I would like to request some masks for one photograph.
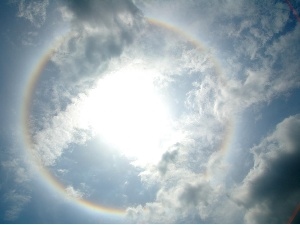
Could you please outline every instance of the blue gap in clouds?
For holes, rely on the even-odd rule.
[[[78,223],[82,224],[91,223],[113,223],[120,222],[111,216],[105,215],[98,212],[94,212],[81,206],[76,201],[70,200],[61,196],[61,194],[46,181],[45,181],[43,177],[38,176],[33,178],[27,186],[30,185],[30,194],[31,198],[29,202],[23,206],[19,215],[16,220],[11,221],[13,223],[72,223],[76,224]],[[76,173],[81,170],[86,168],[81,168],[77,165],[76,171],[70,171],[76,178]],[[22,186],[20,192],[24,192]],[[5,223],[9,223],[10,221],[4,221]],[[78,187],[74,186],[75,190]],[[66,184],[63,180],[62,183]],[[60,168],[58,165],[56,168]],[[79,177],[82,174],[78,174]],[[6,210],[8,208],[3,208]]]
[[[253,106],[244,111],[240,117],[236,121],[236,132],[231,148],[229,160],[234,162],[234,167],[229,173],[232,179],[236,182],[241,182],[245,176],[253,166],[253,156],[250,149],[261,142],[262,139],[273,133],[276,128],[276,125],[281,122],[286,118],[300,113],[300,88],[289,91],[286,95],[278,97],[268,104],[266,103]]]
[[[1,111],[0,122],[1,126],[0,131],[0,136],[7,132],[7,128],[10,127],[15,126],[16,118],[18,115],[17,106],[21,88],[22,88],[22,77],[21,77],[24,65],[24,50],[19,42],[20,34],[24,29],[16,20],[11,18],[12,16],[16,15],[16,11],[14,7],[10,5],[7,5],[5,1],[0,1],[0,24],[1,28],[0,37],[0,47],[1,51],[0,58],[0,99]]]
[[[138,204],[142,204],[154,200],[156,191],[155,187],[147,188],[144,187],[138,175],[141,171],[140,169],[135,167],[130,164],[130,160],[120,154],[117,150],[106,144],[98,138],[94,138],[82,145],[72,144],[68,148],[57,162],[55,168],[52,168],[52,171],[57,174],[60,179],[66,186],[71,185],[76,189],[82,189],[82,183],[86,184],[86,190],[82,190],[89,192],[90,196],[86,196],[86,199],[95,202],[99,202],[99,204],[113,207],[124,208]],[[67,169],[69,172],[63,176],[56,173],[57,169]]]
[[[192,73],[190,74],[186,73],[184,74],[176,75],[176,79],[174,82],[170,83],[170,85],[168,88],[167,96],[167,100],[170,104],[171,110],[173,114],[173,116],[178,117],[179,117],[188,110],[185,104],[186,99],[189,92],[194,90],[195,88],[193,84],[193,83],[201,80],[202,73],[198,72],[199,73]]]
[[[289,92],[277,98],[268,104],[261,105],[257,107],[256,105],[252,107],[248,110],[244,112],[243,117],[243,122],[242,122],[247,129],[245,130],[243,144],[251,148],[252,143],[257,143],[264,137],[273,132],[277,124],[283,121],[284,119],[294,115],[300,113],[300,88],[289,91]],[[257,122],[254,121],[257,116]],[[261,117],[261,119],[258,118]]]
[[[45,187],[45,184],[41,184],[40,182],[36,182],[32,185],[32,189],[31,199],[29,203],[25,205],[21,212],[19,216],[16,220],[11,222],[18,223],[57,223],[72,223],[76,224],[89,223],[110,223],[115,222],[110,219],[100,215],[84,210],[75,203],[64,198],[61,198],[60,194],[53,192],[51,192],[49,188]]]

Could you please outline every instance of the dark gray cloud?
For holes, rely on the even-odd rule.
[[[61,8],[62,16],[71,26],[69,35],[58,51],[53,57],[53,61],[60,67],[63,77],[71,77],[71,81],[92,81],[100,75],[106,67],[110,59],[121,55],[124,48],[132,43],[140,27],[142,20],[142,16],[140,12],[131,1],[91,1],[70,1],[67,7]]]
[[[212,189],[209,184],[205,182],[202,182],[195,185],[189,184],[187,184],[185,185],[183,190],[179,197],[180,202],[184,205],[188,207],[194,207],[198,206],[202,204],[206,207],[209,205],[209,195],[211,195],[212,191]]]
[[[169,151],[165,153],[162,157],[161,161],[159,163],[158,168],[161,174],[163,175],[167,172],[168,168],[168,165],[171,163],[175,163],[176,161],[176,159],[178,155],[178,151],[176,150],[170,152]]]
[[[300,163],[300,114],[290,117],[278,124],[274,133],[267,137],[257,146],[252,149],[255,157],[255,162],[254,167],[249,173],[245,179],[243,185],[236,190],[235,197],[237,202],[245,207],[247,211],[245,215],[245,222],[254,223],[283,223],[287,222],[297,204],[299,203],[300,195]]]

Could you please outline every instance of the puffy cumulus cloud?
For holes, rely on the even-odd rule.
[[[131,207],[127,209],[127,217],[129,221],[152,223],[177,223],[181,222],[200,223],[217,223],[221,221],[228,223],[280,223],[288,221],[298,203],[300,195],[300,179],[299,174],[300,144],[299,140],[300,114],[290,117],[278,124],[274,132],[262,140],[260,144],[250,149],[254,157],[254,165],[244,179],[242,183],[229,185],[226,180],[226,164],[220,152],[210,154],[208,162],[201,162],[205,165],[203,171],[194,171],[186,165],[190,162],[183,152],[191,147],[179,145],[171,151],[165,153],[157,168],[153,168],[149,173],[140,174],[144,182],[154,182],[159,183],[160,188],[157,193],[155,201],[147,203],[143,206]]]
[[[178,152],[179,151],[175,150],[171,152],[169,152],[169,151],[163,154],[162,159],[159,163],[158,168],[160,173],[164,175],[167,172],[169,164],[175,163],[175,160],[177,156]]]
[[[83,197],[84,195],[84,193],[79,190],[74,189],[74,187],[70,186],[69,186],[65,188],[65,190],[67,194],[68,197],[75,198],[79,198],[79,199]]]
[[[161,188],[157,193],[155,201],[146,203],[145,205],[127,209],[127,216],[128,220],[140,223],[142,222],[151,223],[178,223],[182,222],[189,223],[195,223],[212,221],[210,217],[214,207],[217,203],[217,199],[221,192],[221,188],[217,186],[214,187],[203,175],[194,173],[187,170],[177,169],[177,171],[171,175],[161,183]]]
[[[124,48],[132,43],[140,27],[143,20],[141,13],[131,1],[97,1],[92,0],[88,1],[71,1],[65,6],[61,8],[62,17],[70,24],[70,30],[63,43],[51,59],[58,65],[61,70],[63,77],[69,77],[68,81],[82,82],[88,81],[93,82],[95,78],[99,77],[107,65],[110,59],[121,55]]]
[[[194,140],[185,140],[184,142],[176,144],[172,149],[164,154],[158,166],[147,170],[140,174],[142,181],[152,185],[156,183],[160,187],[156,195],[155,201],[146,203],[144,206],[131,207],[127,209],[127,220],[142,223],[140,222],[152,223],[179,223],[181,222],[188,223],[213,222],[214,209],[218,206],[218,202],[225,194],[224,185],[212,179],[215,173],[211,168],[208,174],[208,168],[212,166],[219,166],[222,164],[221,160],[213,165],[206,162],[209,157],[211,150],[197,145]]]
[[[255,166],[246,177],[243,184],[231,190],[226,181],[227,165],[223,158],[222,149],[228,140],[226,136],[232,118],[242,111],[256,104],[270,101],[291,88],[299,87],[299,77],[296,73],[299,69],[296,54],[298,48],[299,26],[285,34],[281,33],[285,26],[288,16],[288,12],[273,9],[269,3],[242,1],[225,1],[219,2],[205,1],[170,3],[159,2],[158,12],[172,6],[172,14],[180,17],[185,10],[191,12],[189,17],[192,21],[187,29],[195,27],[208,35],[212,41],[216,41],[212,48],[220,47],[218,54],[224,49],[221,74],[217,71],[210,54],[187,41],[175,40],[173,33],[150,24],[135,38],[139,30],[142,17],[139,11],[130,1],[89,1],[87,2],[72,2],[66,7],[61,9],[64,19],[71,23],[71,32],[52,59],[61,68],[62,74],[77,81],[92,80],[106,69],[114,71],[119,69],[122,59],[126,63],[138,58],[145,69],[151,68],[165,84],[164,88],[177,91],[171,98],[182,102],[176,128],[184,133],[182,139],[165,153],[158,164],[147,167],[140,175],[143,183],[160,186],[155,200],[142,206],[128,208],[128,220],[138,222],[168,223],[185,222],[284,222],[299,195],[296,187],[299,183],[299,177],[290,175],[281,176],[287,171],[295,172],[298,168],[295,162],[299,160],[297,137],[299,121],[299,116],[292,117],[279,124],[275,132],[252,150],[255,157]],[[77,113],[84,100],[74,100],[65,111],[54,116],[49,124],[44,124],[44,129],[38,131],[34,136],[35,146],[40,157],[45,165],[52,165],[68,146],[72,142],[83,143],[89,136],[84,132],[77,132],[88,128]],[[281,51],[288,53],[288,59],[281,56]],[[69,193],[77,193],[73,187],[68,188]],[[206,20],[193,19],[200,14]],[[149,5],[145,2],[142,6],[146,9]],[[284,6],[280,3],[276,3],[278,8]],[[285,183],[280,188],[278,183]],[[130,44],[132,48],[125,48]]]
[[[299,172],[300,168],[299,164],[300,156],[300,115],[298,114],[284,120],[276,126],[276,130],[270,135],[262,140],[260,144],[251,149],[254,155],[254,167],[248,174],[244,180],[242,185],[234,190],[234,194],[232,196],[235,201],[246,209],[244,221],[248,223],[283,223],[287,222],[293,211],[299,202],[300,194],[300,179]]]
[[[18,9],[19,9],[18,12],[17,16],[23,18],[30,21],[34,26],[39,28],[40,27],[43,25],[46,20],[46,15],[47,15],[46,11],[49,4],[49,2],[48,0],[38,1],[28,1],[22,0],[19,2]]]

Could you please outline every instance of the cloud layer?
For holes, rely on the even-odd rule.
[[[290,115],[277,124],[272,124],[272,129],[249,146],[245,146],[238,133],[234,133],[235,123],[248,112],[259,111],[257,123],[264,123],[261,108],[268,108],[269,104],[299,88],[300,82],[299,74],[300,26],[292,19],[287,4],[275,1],[150,1],[92,1],[69,1],[58,6],[61,19],[68,29],[63,42],[57,48],[40,79],[32,100],[31,121],[32,143],[36,158],[46,167],[56,172],[58,178],[67,181],[65,189],[69,197],[101,199],[102,190],[107,190],[106,201],[116,202],[120,198],[123,206],[127,208],[127,222],[149,223],[287,223],[300,197],[299,161],[300,157],[300,114]],[[122,160],[112,148],[108,163],[103,155],[95,153],[89,160],[101,156],[101,161],[84,162],[82,168],[89,168],[90,173],[87,180],[80,181],[79,175],[68,167],[68,160],[77,163],[79,150],[95,139],[95,133],[90,120],[81,112],[93,109],[86,106],[99,80],[123,72],[126,78],[126,68],[131,67],[153,79],[155,86],[172,113],[171,118],[174,132],[169,135],[158,162],[146,164],[139,167],[130,159]],[[28,20],[37,28],[41,28],[47,19],[49,2],[31,2],[21,1],[18,6],[18,17]],[[23,207],[30,203],[31,197],[14,189],[5,194],[5,201],[15,205],[5,210],[6,219],[11,221],[17,218]],[[30,180],[27,170],[18,164],[18,159],[1,163],[6,170],[14,170],[14,183],[22,184]],[[249,165],[242,165],[243,160],[233,156],[235,152],[249,158]],[[140,150],[151,154],[150,143],[144,143]],[[111,180],[109,168],[120,176]],[[135,184],[137,188],[124,192],[127,186],[133,187],[129,181]],[[88,167],[99,162],[104,163],[96,169]],[[145,18],[151,17],[162,21],[156,23]],[[230,145],[233,137],[240,147]],[[151,190],[150,198],[140,193]],[[192,40],[185,32],[204,43]],[[96,149],[104,152],[105,147],[99,145]],[[240,180],[234,179],[233,173],[238,174]],[[91,103],[101,107],[98,100]],[[146,101],[139,105],[145,107]],[[120,92],[127,89],[119,88]],[[145,108],[149,111],[156,109]],[[31,35],[38,36],[38,32]]]

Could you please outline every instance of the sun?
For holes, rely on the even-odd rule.
[[[97,86],[89,94],[82,109],[81,117],[89,123],[92,130],[99,137],[118,149],[126,156],[141,161],[154,161],[159,159],[164,151],[165,145],[171,130],[171,118],[169,110],[166,103],[162,99],[154,83],[154,78],[157,73],[152,70],[148,70],[135,66],[128,66],[112,73],[99,80]]]

